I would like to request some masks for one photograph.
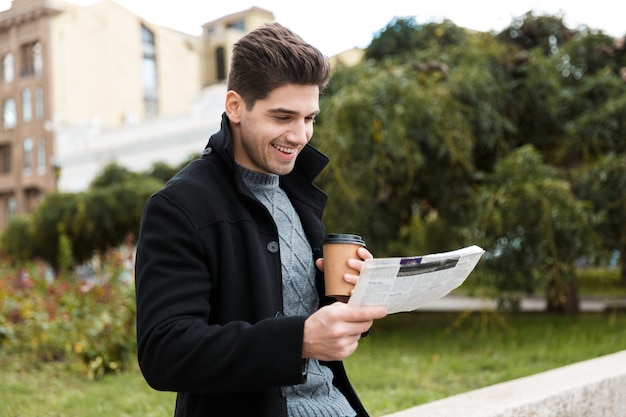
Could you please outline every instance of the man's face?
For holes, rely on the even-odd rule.
[[[312,137],[314,118],[319,112],[319,86],[289,84],[276,89],[265,99],[257,100],[252,109],[248,109],[240,96],[233,92],[229,92],[227,96],[227,110],[231,123],[231,130],[233,134],[234,157],[237,163],[254,171],[269,174],[285,175],[292,171],[299,153]],[[237,105],[229,106],[229,99],[237,99]]]

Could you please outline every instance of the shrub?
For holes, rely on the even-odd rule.
[[[129,260],[118,250],[108,252],[102,257],[96,268],[78,270],[54,278],[44,264],[34,264],[15,270],[3,268],[0,280],[0,348],[8,353],[28,354],[37,361],[78,361],[89,378],[96,379],[107,373],[125,370],[133,367],[136,347],[135,336],[135,298]]]

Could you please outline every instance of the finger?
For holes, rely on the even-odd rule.
[[[348,266],[353,269],[360,271],[364,262],[363,260],[353,259],[355,258],[349,258],[347,261]]]
[[[343,276],[344,281],[351,284],[356,284],[358,280],[359,277],[360,276],[347,273],[346,272]]]
[[[387,309],[383,306],[349,306],[345,304],[339,303],[334,304],[340,304],[342,309],[342,319],[347,322],[364,322],[385,317],[387,314]]]
[[[324,270],[324,259],[322,258],[318,258],[315,262],[316,267],[321,271],[323,272]]]
[[[357,253],[358,256],[363,260],[373,258],[373,256],[371,252],[365,248],[358,248]]]

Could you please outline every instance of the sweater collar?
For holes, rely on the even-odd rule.
[[[254,171],[243,166],[238,164],[236,164],[237,169],[241,175],[244,182],[249,188],[270,189],[279,187],[279,176],[275,174],[266,174]]]

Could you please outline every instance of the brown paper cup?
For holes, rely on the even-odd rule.
[[[325,292],[326,296],[339,298],[348,297],[354,285],[345,281],[343,275],[346,273],[358,275],[358,271],[348,266],[347,261],[350,257],[358,259],[357,250],[361,247],[365,247],[365,243],[359,235],[343,234],[328,234],[322,243],[323,247],[325,286]]]

